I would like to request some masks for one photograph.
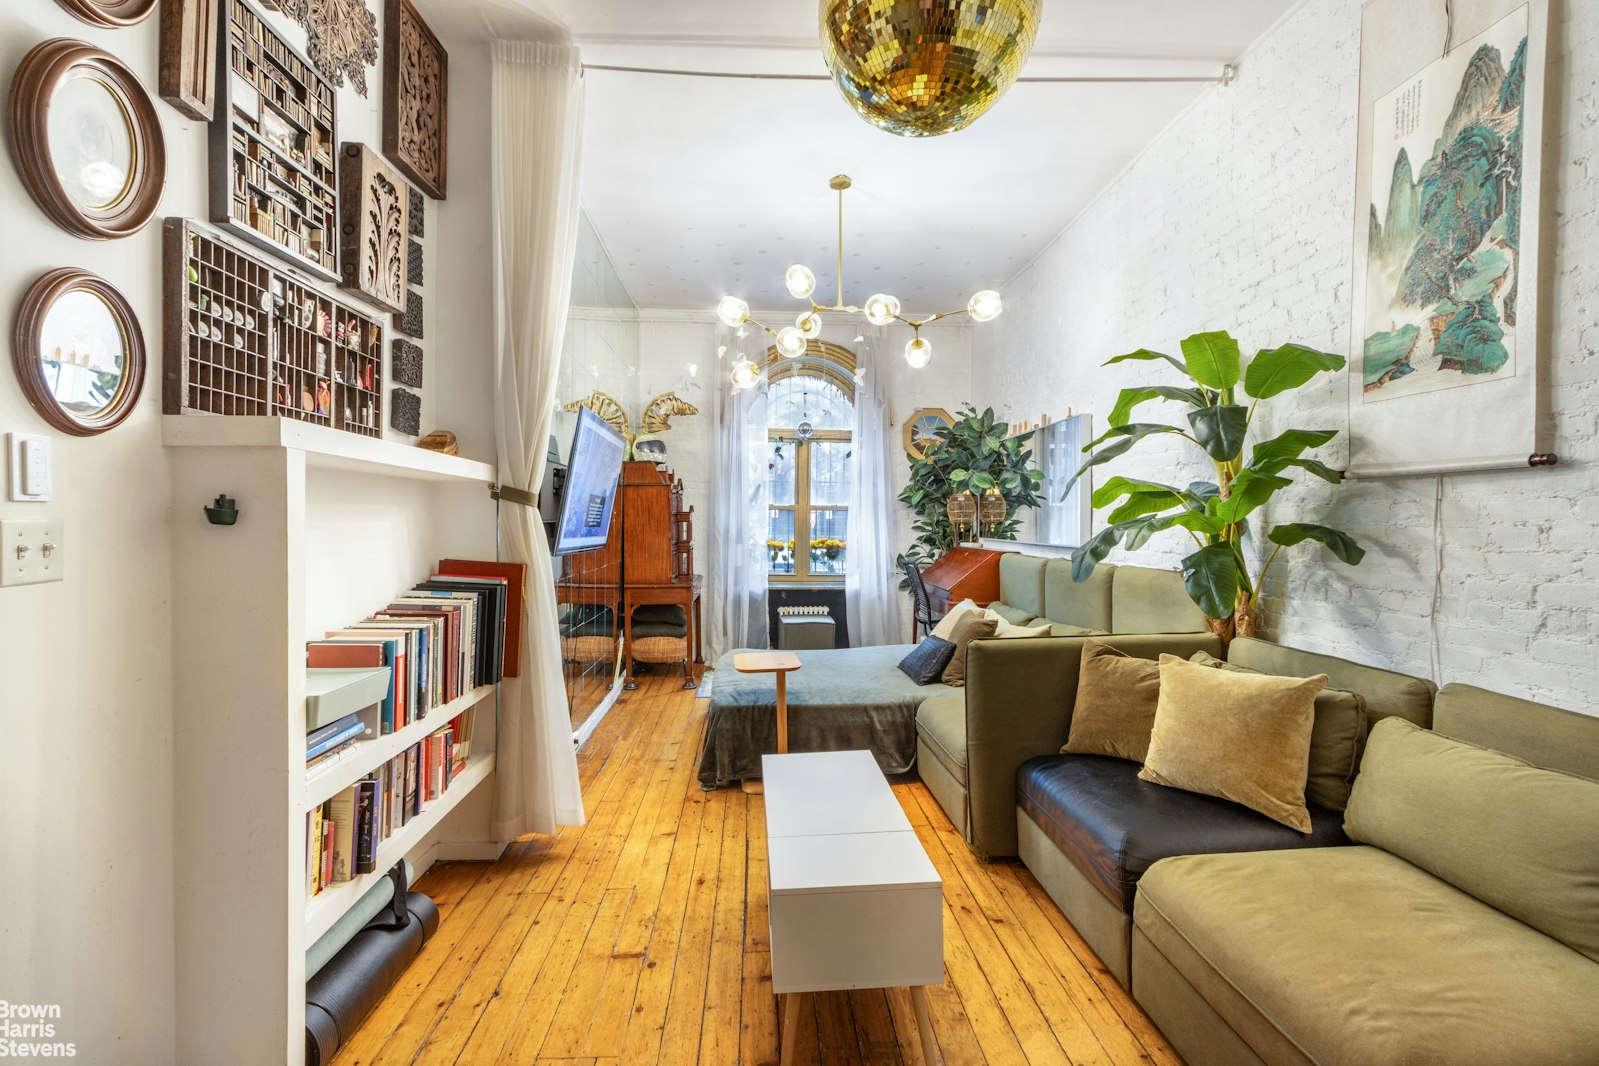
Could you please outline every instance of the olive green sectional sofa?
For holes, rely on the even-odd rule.
[[[1354,846],[1168,858],[1153,865],[1138,884],[1132,945],[1132,993],[1190,1066],[1380,1066],[1435,1063],[1504,1066],[1599,1063],[1599,719],[1459,685],[1438,692],[1431,731],[1395,719],[1373,726],[1345,818]]]
[[[920,704],[916,714],[917,766],[921,778],[977,854],[986,858],[1018,855],[1015,792],[1016,769],[1031,756],[1056,751],[1065,741],[1085,641],[1090,636],[1131,655],[1156,659],[1164,651],[1187,657],[1200,650],[1219,655],[1220,645],[1174,571],[1102,563],[1084,584],[1073,582],[1070,560],[1010,554],[1000,562],[1001,602],[990,606],[1015,624],[1051,623],[1050,637],[978,640],[968,645],[965,689],[938,692]]]
[[[1309,804],[1313,832],[1305,835],[1234,803],[1140,780],[1138,763],[1095,755],[1062,754],[1076,702],[1075,687],[1055,697],[1047,714],[1040,706],[985,709],[997,719],[983,723],[983,729],[1032,737],[1032,749],[1016,764],[1004,795],[1021,859],[1116,978],[1129,988],[1136,976],[1132,947],[1135,894],[1144,874],[1163,859],[1181,855],[1325,848],[1347,844],[1342,812]],[[1227,657],[1232,664],[1267,674],[1302,677],[1326,673],[1330,687],[1361,695],[1368,723],[1395,716],[1424,727],[1431,722],[1434,688],[1430,682],[1324,655],[1285,647],[1263,640],[1244,638],[1233,640]],[[999,805],[1000,788],[996,782],[993,795],[972,804]],[[1143,656],[1136,644],[1122,649]]]

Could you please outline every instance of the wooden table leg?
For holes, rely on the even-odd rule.
[[[788,993],[783,1006],[783,1016],[780,1034],[780,1066],[791,1066],[796,1041],[795,1039],[799,1018],[799,1002],[803,993]]]
[[[624,598],[622,607],[623,611],[623,625],[624,641],[623,645],[624,665],[624,691],[635,691],[638,687],[633,675],[631,604],[628,600]]]
[[[777,736],[777,752],[785,755],[788,751],[788,730],[786,690],[786,672],[777,672],[776,676],[776,695],[777,701],[776,714]]]
[[[702,596],[696,592],[692,599],[692,612],[694,628],[695,665],[704,665],[702,634],[703,630],[702,613]]]
[[[935,1066],[939,1061],[933,1035],[925,989],[925,986],[912,986],[911,993],[924,1061],[928,1066]]]

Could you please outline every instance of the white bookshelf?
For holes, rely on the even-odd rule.
[[[414,816],[379,845],[377,870],[329,886],[308,900],[305,910],[306,943],[314,943],[358,900],[397,863],[415,848],[426,835],[433,829],[488,777],[494,766],[493,753],[472,757],[440,796],[426,804],[420,814]]]
[[[494,693],[494,685],[484,685],[438,707],[422,718],[386,735],[372,736],[357,742],[352,756],[308,773],[301,814],[310,812],[356,781],[360,780],[486,698]]]
[[[303,1066],[305,950],[388,869],[407,856],[421,870],[440,850],[454,857],[492,858],[503,845],[489,838],[498,705],[494,686],[481,686],[390,734],[360,740],[353,755],[308,778],[305,766],[305,643],[368,613],[430,573],[439,558],[495,558],[495,511],[486,489],[495,479],[494,465],[275,417],[163,416],[162,433],[172,465],[175,672],[178,1061]],[[306,895],[306,813],[469,708],[475,708],[470,759],[448,789],[379,845],[378,871]],[[221,492],[238,500],[240,518],[235,526],[210,526],[201,509]]]

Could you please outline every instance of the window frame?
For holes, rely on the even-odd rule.
[[[847,574],[812,574],[811,569],[811,522],[814,509],[811,504],[811,443],[853,443],[853,430],[815,430],[808,439],[800,440],[796,427],[768,427],[768,445],[793,444],[795,465],[794,502],[790,505],[768,504],[768,530],[772,511],[790,511],[794,517],[794,573],[777,573],[767,569],[768,585],[801,585],[813,587],[843,587]],[[795,358],[782,357],[773,347],[767,350],[766,366],[768,385],[795,376],[809,375],[832,384],[848,395],[852,411],[856,402],[855,355],[838,345],[812,340],[803,355]],[[843,511],[848,529],[848,504],[823,506],[820,511]],[[846,547],[845,568],[849,566]]]

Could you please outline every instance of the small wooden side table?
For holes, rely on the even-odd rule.
[[[786,755],[788,747],[786,678],[788,673],[799,670],[802,665],[798,657],[791,652],[779,651],[741,653],[734,656],[733,665],[737,672],[749,674],[758,673],[771,673],[775,675],[776,697],[777,753]],[[764,790],[760,782],[745,781],[741,787],[748,794],[762,794]]]

